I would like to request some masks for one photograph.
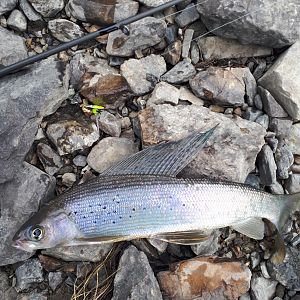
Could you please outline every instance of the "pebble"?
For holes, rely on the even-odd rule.
[[[298,193],[300,192],[300,174],[290,174],[288,178],[285,182],[284,187],[288,192],[289,194],[293,194]]]
[[[94,146],[88,156],[87,159],[88,164],[91,168],[100,173],[104,171],[110,167],[114,165],[119,161],[137,152],[137,145],[132,141],[128,139],[124,138],[108,137],[103,139]]]
[[[62,176],[62,182],[65,186],[69,187],[69,188],[73,186],[73,185],[76,181],[76,174],[72,173],[64,173]]]
[[[252,270],[256,268],[260,263],[261,261],[260,254],[257,252],[252,252],[250,256],[251,260],[251,264]]]
[[[87,157],[83,155],[78,155],[74,157],[73,160],[74,165],[78,167],[85,167],[87,163]]]
[[[119,137],[121,133],[121,122],[117,117],[110,113],[106,111],[102,111],[100,115],[97,120],[98,120],[99,128],[104,132],[109,135],[113,137]]]
[[[13,10],[7,20],[7,26],[17,31],[21,31],[22,32],[26,31],[27,27],[27,22],[26,18],[22,12],[16,9],[14,10]]]
[[[251,291],[252,299],[255,300],[272,300],[274,296],[276,291],[276,287],[278,283],[278,282],[271,279],[267,279],[263,277],[261,277],[255,273],[252,277],[251,282]]]
[[[156,85],[156,86],[147,102],[147,106],[169,103],[169,104],[176,105],[178,104],[180,93],[179,89],[165,82],[161,82]]]
[[[204,101],[201,99],[197,97],[186,87],[185,86],[181,86],[180,89],[179,99],[183,101],[187,101],[192,104],[195,105],[199,106],[203,106],[204,105]]]
[[[189,81],[189,79],[190,79],[196,75],[196,70],[194,66],[191,63],[189,59],[183,59],[185,60],[181,61],[177,64],[169,71],[161,77],[162,80],[172,84],[177,84]]]
[[[29,288],[35,283],[39,283],[43,282],[44,279],[43,274],[43,269],[38,259],[29,259],[26,261],[20,266],[16,269],[15,273],[17,282],[15,287],[18,292],[25,290]]]
[[[289,176],[289,170],[292,165],[294,161],[294,158],[292,153],[287,144],[282,140],[280,140],[278,144],[278,146],[275,153],[275,160],[277,167],[277,175],[279,179],[287,179]]]
[[[51,32],[52,36],[61,42],[67,42],[83,36],[84,34],[79,25],[75,24],[75,23],[65,19],[53,19],[55,20],[50,20],[48,23],[48,28]]]
[[[178,29],[176,25],[172,25],[167,27],[165,36],[165,40],[169,46],[170,45],[172,44],[177,40],[178,34]]]
[[[255,122],[259,124],[264,128],[267,130],[269,126],[269,116],[266,114],[262,114],[264,115],[258,116],[255,120]]]
[[[16,6],[18,2],[18,0],[2,0],[0,6],[0,15],[2,15],[14,9]]]
[[[180,13],[176,15],[175,20],[175,21],[180,28],[183,28],[192,23],[200,18],[200,16],[194,4],[190,4]]]
[[[163,54],[164,59],[165,57],[166,62],[174,66],[175,65],[180,61],[182,47],[182,43],[180,40],[176,40],[175,42],[167,47],[165,52]]]
[[[64,8],[64,0],[50,0],[52,1],[44,0],[29,0],[29,1],[35,10],[42,15],[42,16],[47,18],[54,17]]]
[[[48,279],[49,285],[53,292],[54,291],[55,291],[60,284],[61,284],[63,280],[63,276],[62,272],[49,272],[48,277]]]
[[[129,117],[125,117],[121,119],[121,128],[123,129],[127,129],[131,127],[131,121]]]
[[[182,52],[181,54],[182,58],[188,58],[189,56],[189,52],[191,47],[191,43],[193,38],[194,30],[192,29],[186,29],[184,35],[184,37],[182,47]]]

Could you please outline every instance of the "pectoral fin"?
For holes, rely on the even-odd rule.
[[[127,240],[130,240],[130,237],[126,236],[103,236],[101,237],[84,237],[78,238],[73,240],[67,244],[64,244],[64,246],[87,245],[92,245],[108,243],[112,243],[119,242]]]
[[[250,218],[241,222],[231,225],[232,228],[237,231],[247,236],[256,240],[260,240],[264,238],[264,223],[261,218]]]

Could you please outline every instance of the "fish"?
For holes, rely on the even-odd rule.
[[[207,231],[222,228],[229,226],[233,229],[255,240],[260,240],[264,238],[265,220],[274,225],[280,234],[290,214],[297,210],[300,205],[300,194],[288,195],[273,195],[244,184],[206,179],[177,178],[178,173],[193,160],[200,152],[214,133],[218,125],[204,132],[197,132],[179,140],[159,144],[145,149],[121,161],[102,173],[96,178],[84,184],[76,186],[46,204],[19,229],[13,238],[13,246],[29,252],[39,249],[44,249],[60,246],[87,245],[116,242],[144,238],[151,238],[178,244],[191,245],[196,244],[207,238]]]

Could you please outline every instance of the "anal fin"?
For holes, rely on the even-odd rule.
[[[236,223],[230,226],[233,228],[233,229],[247,236],[256,240],[262,240],[264,237],[264,233],[265,225],[262,219],[260,218],[250,218],[243,221]]]

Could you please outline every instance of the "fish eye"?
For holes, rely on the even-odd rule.
[[[38,241],[42,239],[44,235],[44,228],[41,226],[37,226],[32,229],[30,234],[32,239],[36,241]]]

